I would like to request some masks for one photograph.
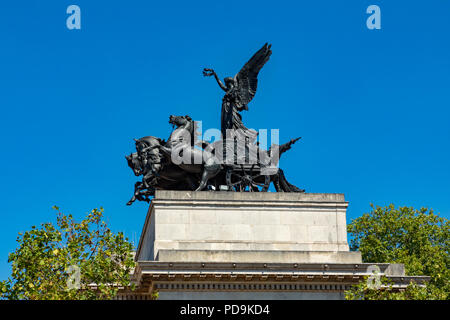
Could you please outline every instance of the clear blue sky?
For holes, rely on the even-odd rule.
[[[170,132],[167,116],[189,114],[196,120],[203,120],[203,128],[219,127],[222,92],[211,78],[203,78],[202,67],[213,67],[221,77],[234,75],[254,52],[267,41],[273,43],[273,55],[260,74],[260,85],[256,96],[243,116],[245,124],[254,128],[279,128],[281,142],[300,135],[304,138],[282,157],[280,166],[284,169],[290,182],[311,192],[344,193],[349,202],[348,221],[370,210],[369,203],[431,207],[446,217],[450,217],[450,2],[442,0],[416,1],[194,1],[9,1],[0,3],[0,177],[0,279],[6,278],[10,271],[6,256],[15,249],[17,233],[46,221],[54,221],[53,204],[80,218],[92,208],[102,206],[113,229],[123,231],[130,237],[139,237],[148,205],[141,203],[126,207],[136,181],[123,156],[133,151],[133,138],[152,135],[166,138]],[[365,9],[373,3],[381,6],[382,30],[367,30]],[[82,30],[67,30],[66,25],[66,7],[72,4],[81,6]]]

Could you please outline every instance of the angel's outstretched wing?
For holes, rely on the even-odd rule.
[[[240,100],[240,107],[246,107],[248,103],[252,100],[255,95],[257,87],[257,77],[259,72],[264,65],[269,59],[271,54],[272,54],[271,47],[267,42],[259,51],[254,54],[252,58],[248,61],[235,77],[235,82],[238,88],[238,93]]]

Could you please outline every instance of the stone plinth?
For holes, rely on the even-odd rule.
[[[150,299],[152,294],[157,291],[160,299],[303,299],[344,299],[344,291],[373,273],[374,268],[394,282],[395,290],[404,289],[412,280],[422,286],[430,278],[424,277],[405,276],[403,265],[361,263],[360,252],[349,252],[346,229],[346,210],[348,205],[342,194],[255,193],[157,191],[148,211],[136,256],[137,263],[132,279],[136,285],[137,291],[121,290],[116,299]]]
[[[163,191],[157,191],[149,209],[138,249],[137,256],[139,261],[206,262],[257,262],[280,263],[292,262],[303,263],[361,263],[360,252],[349,252],[346,228],[346,210],[348,205],[343,194],[262,193]]]

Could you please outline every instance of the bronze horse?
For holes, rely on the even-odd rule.
[[[243,170],[232,170],[233,166],[225,163],[216,157],[214,148],[222,147],[222,141],[211,148],[201,149],[194,147],[198,145],[206,146],[205,141],[196,142],[194,123],[189,116],[169,116],[169,122],[176,128],[170,136],[167,142],[159,138],[151,136],[135,139],[136,151],[126,157],[129,166],[136,176],[143,176],[142,181],[135,184],[134,195],[127,204],[131,205],[135,200],[150,201],[150,197],[154,195],[155,190],[191,190],[202,191],[209,183],[215,190],[225,184],[229,190],[240,191],[267,191],[271,182],[278,192],[305,192],[291,184],[287,181],[282,170],[278,168],[271,174],[262,174],[250,175]],[[275,145],[259,154],[270,157],[274,148],[280,156],[289,149],[300,138],[296,138],[281,146]],[[261,152],[256,145],[252,145],[257,151]],[[241,179],[231,178],[233,174]],[[259,162],[258,167],[263,166]],[[234,153],[239,152],[234,149]]]

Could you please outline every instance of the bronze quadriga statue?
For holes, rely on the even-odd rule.
[[[293,139],[282,145],[273,145],[267,150],[260,149],[256,140],[258,135],[256,131],[246,128],[242,121],[241,111],[248,110],[248,104],[256,94],[258,73],[271,56],[271,46],[266,43],[244,66],[234,77],[228,77],[222,82],[213,69],[203,69],[203,76],[214,76],[219,85],[225,92],[222,102],[221,119],[221,127],[222,139],[211,143],[198,140],[195,123],[189,116],[169,116],[169,123],[173,125],[174,129],[167,141],[151,136],[135,139],[136,151],[126,157],[129,166],[136,176],[142,176],[142,181],[136,182],[133,198],[126,204],[130,205],[136,200],[149,202],[156,189],[173,190],[217,190],[257,192],[267,192],[272,182],[277,192],[305,192],[287,181],[282,170],[278,168],[279,157],[301,138]]]

